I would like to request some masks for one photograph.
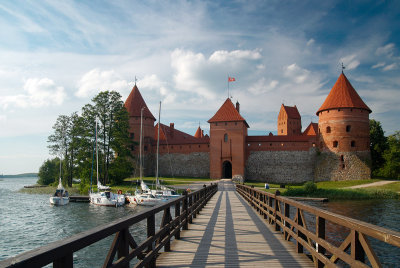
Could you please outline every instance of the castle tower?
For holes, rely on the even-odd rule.
[[[282,104],[281,107],[278,117],[278,135],[285,135],[290,136],[297,135],[301,135],[301,117],[296,106],[296,105],[293,107]]]
[[[240,115],[238,103],[234,106],[231,100],[228,98],[212,118],[207,121],[210,125],[210,177],[215,179],[224,178],[230,178],[235,175],[240,175],[244,177],[245,167],[245,148],[248,125],[244,118]]]
[[[143,151],[145,155],[151,151],[151,142],[154,136],[154,125],[155,119],[154,117],[148,108],[139,90],[135,84],[130,94],[125,102],[125,106],[129,114],[129,122],[130,128],[129,130],[131,139],[139,144],[140,140],[141,116],[141,111],[143,107],[143,140],[144,142],[143,147]]]
[[[371,110],[362,100],[348,80],[342,72],[326,99],[316,114],[319,116],[318,130],[319,134],[319,148],[323,154],[321,165],[317,166],[318,171],[315,175],[321,179],[339,180],[354,179],[366,179],[370,178],[370,170],[369,165],[370,158],[369,121],[369,114]]]

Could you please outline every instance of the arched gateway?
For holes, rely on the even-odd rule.
[[[232,178],[232,165],[229,161],[225,161],[224,163],[223,161],[222,170],[223,178]]]

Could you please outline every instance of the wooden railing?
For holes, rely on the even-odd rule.
[[[18,255],[0,262],[0,267],[41,267],[53,262],[53,267],[73,267],[73,253],[96,242],[115,234],[115,236],[108,253],[104,252],[105,260],[103,267],[130,267],[130,261],[137,257],[138,261],[134,267],[155,267],[157,254],[164,246],[164,251],[170,251],[170,244],[171,238],[180,239],[180,231],[188,229],[188,225],[204,206],[207,202],[218,190],[218,184],[213,184],[191,193],[184,192],[182,196],[132,216],[128,216],[70,237]],[[129,231],[129,227],[147,219],[147,239],[138,245]],[[163,215],[160,228],[156,233],[155,224],[155,214],[163,210]],[[174,218],[171,214],[171,209],[174,209]]]
[[[281,232],[286,240],[295,242],[298,253],[306,253],[311,257],[316,267],[336,267],[339,260],[341,266],[346,264],[352,267],[382,267],[381,263],[370,243],[370,238],[375,239],[399,248],[400,246],[400,232],[394,231],[337,214],[311,206],[280,196],[279,193],[273,194],[264,191],[258,190],[248,186],[237,184],[236,189],[269,223],[275,225],[275,230]],[[341,235],[344,239],[338,239]],[[330,228],[329,233],[326,227]]]

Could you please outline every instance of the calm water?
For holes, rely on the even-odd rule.
[[[379,226],[400,232],[400,200],[366,200],[362,201],[342,201],[322,203],[314,203],[310,204],[345,216],[353,218]],[[395,247],[369,237],[368,237],[375,252],[378,256],[384,267],[400,267],[400,248]],[[335,237],[336,242],[341,241],[347,236],[348,230],[342,227],[330,224],[326,228],[327,236]]]
[[[8,258],[24,252],[70,236],[100,225],[104,224],[127,215],[132,215],[147,208],[139,207],[134,208],[127,206],[118,208],[94,206],[87,203],[70,203],[66,206],[62,207],[54,207],[50,205],[49,200],[50,195],[35,195],[18,193],[17,191],[25,185],[31,185],[36,183],[36,178],[14,178],[10,179],[0,179],[0,260]],[[101,267],[111,244],[113,237],[110,237],[74,253],[74,261],[75,267]],[[142,241],[146,235],[145,227],[146,220],[143,223],[132,227],[130,231],[137,242]],[[160,214],[157,218],[156,226],[159,226]]]

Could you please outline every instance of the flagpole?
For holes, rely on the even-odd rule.
[[[229,73],[228,75],[227,83],[228,85],[228,99],[229,97]]]

